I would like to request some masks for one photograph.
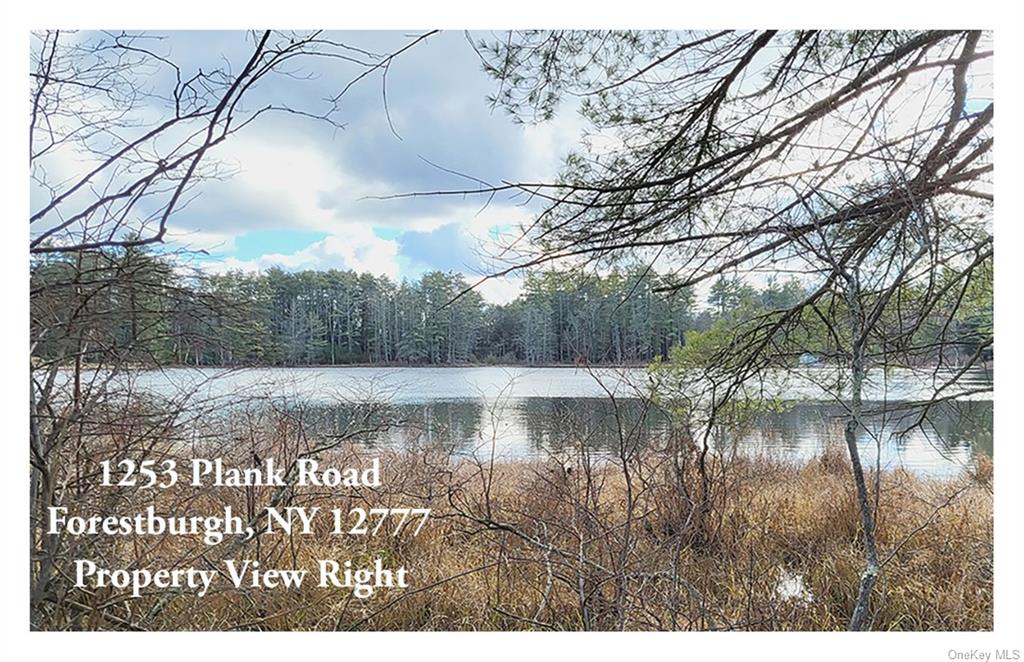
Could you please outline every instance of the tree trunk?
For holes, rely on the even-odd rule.
[[[857,433],[862,424],[862,392],[866,369],[864,362],[864,352],[866,340],[863,311],[861,305],[859,275],[855,269],[847,278],[846,298],[848,307],[851,336],[851,403],[844,430],[845,440],[850,457],[864,539],[866,565],[861,577],[856,601],[848,626],[849,631],[858,631],[864,629],[867,620],[870,603],[870,595],[878,576],[879,566],[875,534],[875,525],[866,483],[857,445]]]

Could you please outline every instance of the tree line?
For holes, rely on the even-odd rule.
[[[641,268],[614,270],[605,275],[553,270],[527,274],[521,295],[505,305],[488,303],[460,274],[432,271],[415,280],[401,280],[348,270],[238,272],[214,274],[183,270],[173,257],[162,257],[138,247],[79,252],[72,257],[39,258],[32,268],[33,325],[40,329],[36,356],[81,355],[85,362],[111,351],[132,362],[206,366],[383,364],[419,364],[436,365],[496,362],[532,364],[583,363],[608,364],[645,363],[685,342],[687,332],[707,330],[716,319],[754,298],[766,305],[783,305],[799,296],[803,289],[794,281],[770,285],[762,290],[724,280],[713,287],[706,306],[698,306],[693,290],[683,289],[668,295],[655,291],[673,282],[673,277]]]
[[[674,288],[674,277],[638,267],[600,274],[551,270],[527,274],[521,295],[504,305],[489,303],[460,274],[432,271],[415,280],[395,281],[387,277],[345,270],[291,272],[274,268],[261,273],[235,271],[219,274],[182,270],[180,261],[135,247],[81,252],[72,257],[39,259],[33,266],[33,324],[41,330],[35,354],[41,358],[80,354],[86,363],[108,351],[134,363],[209,366],[386,364],[437,365],[478,363],[565,364],[641,364],[666,356],[695,337],[733,329],[767,311],[785,310],[807,294],[800,281],[769,279],[760,289],[737,277],[722,276],[713,283],[702,303],[691,288]],[[982,278],[970,293],[959,322],[965,346],[973,346],[991,334],[991,280]],[[809,339],[805,346],[829,355],[827,330],[822,326],[818,344]]]

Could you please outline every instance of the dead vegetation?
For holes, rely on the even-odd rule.
[[[374,536],[331,535],[325,519],[313,535],[266,534],[247,542],[230,538],[211,548],[197,538],[65,538],[47,543],[36,526],[36,564],[48,553],[52,571],[33,616],[38,629],[285,630],[836,630],[844,629],[855,601],[863,551],[849,466],[838,452],[827,451],[806,465],[785,464],[766,458],[710,458],[703,481],[696,449],[685,444],[592,458],[585,448],[549,461],[500,462],[485,455],[461,458],[439,448],[416,447],[402,451],[374,450],[359,443],[366,426],[354,421],[351,435],[328,439],[309,438],[299,416],[239,417],[234,427],[251,431],[247,438],[224,432],[233,442],[208,440],[192,446],[132,438],[133,429],[88,437],[59,496],[75,514],[133,513],[153,503],[164,513],[209,514],[228,505],[261,528],[266,504],[333,507],[430,507],[434,514],[419,535],[392,535],[387,526]],[[869,619],[873,630],[983,630],[992,628],[992,498],[986,459],[954,481],[928,481],[899,471],[882,474],[877,505],[877,538],[883,565]],[[376,591],[369,599],[356,599],[350,589],[318,588],[313,577],[298,590],[237,590],[225,580],[202,599],[186,591],[167,590],[132,598],[124,592],[73,588],[71,573],[74,558],[91,558],[112,567],[214,568],[227,558],[259,560],[263,568],[311,568],[322,558],[408,567],[411,587]],[[379,455],[384,486],[377,489],[194,488],[186,485],[163,491],[97,487],[96,461],[111,457],[208,457],[212,451],[243,466],[253,454],[276,457],[285,467],[301,456],[316,456],[329,465],[351,465]]]

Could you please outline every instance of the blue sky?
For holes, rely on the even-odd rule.
[[[388,73],[387,97],[393,132],[384,113],[380,77],[369,78],[346,94],[337,119],[345,124],[344,130],[292,115],[266,115],[217,149],[214,157],[235,173],[229,177],[202,183],[198,196],[172,218],[171,244],[208,251],[207,269],[263,269],[273,266],[295,269],[349,268],[399,278],[415,278],[430,269],[453,270],[473,276],[487,269],[480,256],[493,253],[495,241],[535,212],[509,199],[457,198],[371,199],[376,196],[474,186],[469,182],[430,163],[489,181],[550,179],[579,137],[583,122],[571,109],[546,124],[525,127],[514,123],[501,109],[491,110],[486,98],[497,85],[481,71],[479,60],[462,32],[437,33],[394,62]],[[332,61],[303,69],[316,75],[312,80],[267,79],[251,102],[285,98],[293,106],[319,110],[323,99],[341,89],[357,70],[348,64]],[[247,46],[245,33],[170,32],[162,46],[186,71],[225,56],[234,63],[243,59]],[[409,41],[411,34],[400,32],[333,33],[334,38],[373,52],[389,52]],[[516,280],[498,280],[483,286],[483,296],[496,301],[508,300],[519,290]]]

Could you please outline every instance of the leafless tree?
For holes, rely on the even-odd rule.
[[[722,404],[736,398],[768,369],[790,369],[800,352],[815,351],[845,371],[831,392],[848,407],[845,432],[861,520],[865,566],[848,626],[856,631],[869,625],[869,601],[880,569],[871,488],[857,448],[857,434],[865,428],[864,387],[872,368],[929,367],[931,395],[916,407],[923,419],[934,402],[963,392],[962,377],[991,356],[990,334],[971,346],[955,324],[973,287],[990,278],[993,253],[991,171],[993,104],[984,91],[991,78],[991,35],[976,31],[764,31],[686,33],[533,31],[470,39],[498,87],[492,101],[521,121],[545,121],[572,101],[591,123],[587,148],[569,156],[557,181],[484,183],[475,188],[428,192],[434,195],[504,196],[544,206],[503,255],[508,264],[490,277],[553,262],[599,266],[629,255],[677,276],[670,289],[690,288],[723,275],[797,273],[807,286],[807,297],[789,308],[767,312],[739,326],[717,362],[721,383],[716,398]]]
[[[49,629],[78,628],[87,613],[104,614],[126,626],[137,627],[118,596],[98,596],[87,606],[69,594],[65,563],[80,543],[45,533],[47,507],[108,511],[123,494],[117,489],[104,494],[94,489],[100,459],[173,457],[181,427],[213,409],[198,394],[202,382],[155,406],[138,397],[129,368],[159,365],[166,360],[153,350],[171,337],[188,339],[190,333],[202,334],[202,316],[225,313],[182,284],[183,275],[145,250],[168,239],[168,224],[198,192],[202,181],[231,174],[216,158],[216,148],[261,117],[277,112],[343,129],[340,107],[347,92],[360,82],[383,77],[395,58],[433,34],[412,35],[395,53],[375,53],[344,43],[324,32],[248,32],[242,55],[186,66],[176,62],[162,36],[130,31],[69,33],[56,30],[33,34],[29,125],[32,196],[29,251],[33,258],[30,410],[32,627]],[[300,86],[320,64],[343,64],[348,75],[318,107],[305,107],[261,89],[274,79],[291,78]],[[195,330],[166,329],[166,313],[174,311],[176,323]]]

